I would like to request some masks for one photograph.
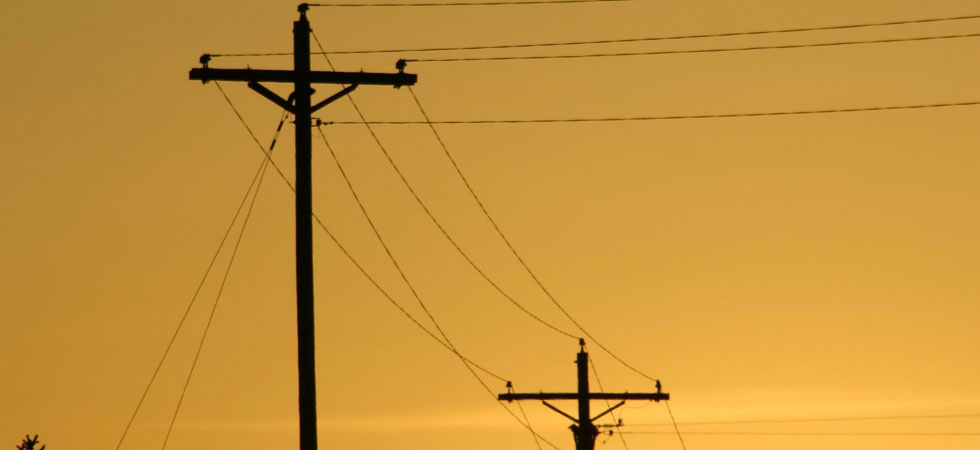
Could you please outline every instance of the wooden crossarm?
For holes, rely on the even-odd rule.
[[[669,393],[588,393],[586,397],[590,400],[650,400],[654,401],[669,400]],[[498,400],[506,401],[525,400],[578,400],[581,394],[575,393],[507,393],[498,395]]]
[[[338,72],[328,71],[310,71],[308,79],[311,84],[384,85],[398,87],[416,85],[418,75],[406,73]],[[236,69],[220,69],[204,67],[190,69],[189,79],[205,82],[214,80],[223,81],[289,83],[296,83],[296,72],[292,70]]]

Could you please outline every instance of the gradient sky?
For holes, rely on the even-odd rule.
[[[582,325],[619,356],[663,382],[678,422],[980,413],[980,288],[979,107],[953,108],[827,115],[613,123],[439,126],[439,132],[490,211],[546,285]],[[295,1],[83,1],[0,3],[1,104],[0,201],[0,446],[16,445],[24,433],[38,433],[51,450],[113,449],[262,157],[216,87],[186,80],[201,53],[290,51]],[[415,91],[433,119],[491,119],[710,114],[980,101],[980,38],[788,50],[564,60],[409,64],[420,79]],[[318,229],[315,234],[320,444],[322,449],[537,449],[529,435],[499,407],[456,359],[390,306]],[[167,449],[297,448],[292,195],[273,172],[267,174]],[[625,3],[477,8],[315,8],[309,13],[313,28],[329,50],[563,41],[803,27],[979,14],[980,4],[966,0],[772,1],[754,0],[639,0]],[[575,341],[542,327],[501,298],[456,254],[410,197],[363,126],[335,125],[325,129],[369,211],[437,320],[463,353],[529,391],[573,390]],[[377,126],[376,132],[418,193],[485,270],[527,308],[566,330],[574,327],[538,290],[495,235],[425,126]],[[980,417],[813,423],[680,426],[690,450],[877,448],[976,449],[980,436],[839,436],[703,435],[694,432],[980,432]],[[368,228],[324,146],[314,135],[314,209],[394,298],[416,317],[424,317]],[[228,258],[225,252],[217,264],[122,449],[159,449]],[[593,47],[601,51],[692,49],[980,33],[980,20],[865,29]],[[369,120],[417,120],[421,117],[408,91],[364,86],[353,94]],[[264,144],[270,140],[281,111],[240,84],[224,83],[225,90]],[[605,389],[649,392],[654,386],[590,344]],[[640,402],[621,412],[628,432],[671,431],[665,407]],[[565,419],[530,401],[523,408],[540,433],[565,450],[574,448]],[[334,55],[339,70],[393,71],[397,55]],[[676,435],[627,434],[629,449],[680,449]],[[290,58],[216,58],[213,67],[290,68]],[[292,177],[293,129],[286,127],[273,159]],[[341,100],[317,114],[325,120],[356,120],[351,104]],[[615,435],[599,448],[625,448]],[[491,390],[504,392],[503,383],[487,378]]]

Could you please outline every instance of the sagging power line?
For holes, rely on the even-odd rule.
[[[626,38],[616,38],[554,42],[548,42],[460,46],[379,49],[331,50],[324,52],[333,55],[378,54],[389,53],[415,53],[453,51],[468,51],[557,47],[589,45],[615,44],[697,39],[783,34],[818,31],[845,30],[878,27],[958,21],[978,19],[980,15],[957,16],[876,22],[871,22],[808,27],[799,27],[712,33],[688,34]],[[211,57],[252,57],[275,56],[291,56],[292,52],[266,52],[264,53],[212,53]]]
[[[478,125],[501,124],[548,124],[571,123],[624,122],[707,119],[786,116],[891,111],[975,106],[980,105],[980,101],[965,101],[963,102],[918,104],[823,109],[755,112],[683,115],[638,116],[561,118],[517,119],[436,120],[372,121],[367,122],[372,125]],[[335,125],[362,125],[361,121],[334,121],[325,123]]]
[[[454,7],[477,6],[514,6],[579,4],[586,3],[611,3],[638,2],[643,0],[518,0],[514,1],[495,1],[473,2],[446,2],[442,3],[436,2],[406,3],[309,3],[309,7],[331,7],[335,8],[356,7]]]
[[[774,50],[833,47],[927,41],[980,37],[980,33],[967,33],[962,34],[867,40],[825,42],[821,43],[753,46],[724,48],[699,49],[609,52],[582,54],[523,55],[503,56],[460,57],[426,58],[405,59],[409,62],[432,63],[457,62],[506,61],[520,61],[591,58],[645,56],[717,53]]]
[[[614,38],[553,42],[535,42],[508,44],[432,47],[418,47],[342,50],[330,50],[314,52],[314,54],[326,53],[332,55],[356,55],[390,53],[416,53],[460,51],[498,50],[555,47],[568,47],[586,45],[625,44],[633,43],[700,39],[797,33],[817,31],[849,30],[866,28],[946,22],[980,19],[980,14],[971,15],[927,18],[878,22],[869,22],[809,27],[797,27],[710,33],[683,34],[660,36],[650,36],[627,38]],[[292,56],[292,52],[261,52],[257,53],[210,53],[213,58],[229,57]]]
[[[462,360],[469,371],[488,394],[495,398],[493,391],[473,369],[477,369],[503,382],[511,383],[509,380],[489,370],[460,353],[457,349],[442,340],[415,318],[391,296],[350,252],[330,230],[317,214],[311,213],[312,217],[316,224],[321,228],[344,255],[372,285],[381,293],[384,298],[415,325],[436,342]],[[295,193],[296,188],[277,164],[269,157],[268,153],[255,136],[255,134],[233,103],[216,82],[216,85],[240,122],[245,128],[257,146],[258,150],[262,152],[285,184]],[[544,442],[554,449],[559,450],[561,449],[534,430],[529,421],[523,420],[501,402],[496,402],[513,418],[530,432],[539,446],[538,441]]]
[[[902,420],[941,419],[966,418],[980,418],[980,413],[967,413],[965,414],[902,415],[876,416],[850,416],[836,417],[802,418],[762,419],[733,420],[723,421],[701,421],[679,422],[678,425],[689,426],[728,425],[759,424],[815,423],[826,422],[867,421]],[[630,424],[631,427],[646,427],[671,426],[672,423],[648,423]]]

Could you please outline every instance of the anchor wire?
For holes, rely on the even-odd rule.
[[[181,318],[149,380],[116,446],[116,450],[121,448],[143,404],[170,352],[185,322],[213,268],[215,263],[243,209],[256,183],[263,171],[263,166],[262,163],[251,180],[247,190],[237,208],[235,213],[210,261]],[[274,147],[279,132],[277,128],[271,147]],[[285,117],[280,122],[280,129]]]
[[[255,205],[266,171],[271,160],[271,152],[278,135],[278,130],[270,148],[260,166],[259,172],[252,197],[243,219],[241,228],[231,253],[230,258],[210,312],[208,318],[178,400],[169,424],[161,449],[165,450],[168,443],[195,370],[211,327],[226,284],[245,233],[247,226]],[[286,116],[285,111],[280,121],[280,127]],[[216,84],[221,91],[220,85]]]

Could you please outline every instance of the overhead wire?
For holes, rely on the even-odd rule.
[[[679,425],[688,426],[721,425],[764,424],[803,423],[858,421],[893,420],[947,419],[952,418],[976,418],[980,417],[980,413],[968,413],[964,414],[946,414],[924,415],[917,415],[865,416],[830,417],[816,418],[763,419],[736,420],[722,421],[710,421],[678,422]],[[648,423],[630,424],[631,427],[642,427],[669,426],[673,423]]]
[[[446,2],[442,3],[436,2],[396,3],[309,3],[308,6],[313,7],[449,7],[472,6],[515,6],[538,5],[578,4],[585,3],[610,3],[637,2],[642,0],[517,0],[515,1],[493,1],[471,2]]]
[[[138,414],[144,402],[167,358],[194,305],[220,254],[251,193],[264,169],[264,160],[251,180],[247,190],[240,203],[219,244],[207,266],[203,275],[175,329],[140,398],[116,446],[116,450],[120,449]],[[272,146],[274,147],[276,138],[274,136]],[[278,129],[275,136],[278,137]]]
[[[532,312],[510,295],[481,268],[458,243],[435,216],[424,201],[420,197],[399,167],[394,161],[386,147],[382,143],[368,121],[352,98],[347,96],[361,120],[360,124],[364,124],[375,142],[403,184],[416,201],[426,215],[433,223],[443,236],[464,259],[489,285],[514,306],[533,319],[553,331],[572,339],[578,339],[578,337],[558,327]],[[321,45],[315,33],[313,33],[316,43]],[[324,52],[324,56],[330,60]]]
[[[469,361],[461,355],[448,336],[442,329],[421,298],[417,290],[410,281],[387,244],[381,235],[379,230],[367,211],[337,155],[318,124],[318,131],[351,193],[378,241],[384,249],[390,261],[414,297],[433,323],[448,348],[461,359],[465,366],[491,396],[495,396],[493,391],[474,370]],[[525,415],[525,425],[531,432],[536,444],[540,450],[540,440],[550,443],[534,431]],[[500,380],[506,381],[503,377],[493,375]],[[513,415],[509,408],[503,407]]]
[[[273,143],[261,164],[251,201],[246,211],[238,237],[232,249],[228,263],[206,323],[180,394],[165,435],[161,449],[165,450],[168,443],[197,365],[223,293],[234,262],[256,202],[268,164],[271,159],[271,154],[282,124],[287,116],[284,111]],[[217,82],[215,84],[224,96],[224,91]]]
[[[686,450],[686,445],[677,423],[675,416],[673,414],[669,404],[669,400],[665,400],[664,404],[667,410],[675,431],[675,432],[671,434],[676,434],[683,450]]]
[[[416,319],[395,300],[366,270],[329,229],[323,221],[317,214],[313,213],[313,219],[345,256],[378,291],[397,309],[414,324],[439,344],[456,355],[464,364],[481,385],[490,395],[494,395],[492,390],[480,376],[474,372],[474,367],[501,381],[508,381],[508,380],[492,372],[455,350],[442,340]],[[527,423],[521,420],[514,412],[498,401],[505,411],[532,433],[536,440],[540,439],[555,450],[562,449],[538,433]],[[254,142],[258,145],[259,150],[265,153],[265,149],[257,139],[250,127],[226,94],[221,90],[222,94],[240,121],[252,137]],[[269,163],[288,187],[295,193],[295,187],[282,170],[273,160],[269,159]]]
[[[406,59],[407,62],[433,63],[444,62],[508,61],[531,60],[574,59],[608,57],[647,56],[717,53],[751,51],[811,48],[832,47],[924,41],[928,41],[980,37],[980,33],[965,33],[961,34],[866,40],[826,42],[820,43],[772,45],[700,49],[608,52],[581,54],[520,55],[500,56],[488,56],[425,58]]]
[[[411,293],[426,315],[447,344],[453,349],[454,353],[458,352],[450,339],[439,324],[424,301],[422,299],[414,285],[409,279],[403,268],[382,236],[377,226],[365,207],[344,168],[332,147],[329,143],[319,124],[318,123],[317,128],[324,143],[335,163],[355,201],[377,240],[384,250],[388,258]]]
[[[518,401],[517,406],[524,420],[527,424],[530,429],[531,423],[520,401]],[[540,442],[536,433],[532,433],[533,438],[535,443],[538,450],[543,450],[541,446]]]
[[[459,358],[468,371],[476,378],[479,383],[496,402],[510,415],[530,432],[534,438],[536,445],[540,445],[538,441],[539,439],[557,450],[559,448],[534,430],[528,421],[523,421],[509,408],[501,401],[497,397],[493,391],[479,375],[474,370],[467,359],[462,357],[449,340],[448,336],[444,333],[419,296],[397,264],[392,254],[388,252],[389,257],[400,273],[404,282],[408,285],[411,291],[440,333],[447,344]],[[397,169],[380,140],[371,128],[367,127],[375,141],[382,150],[397,171]],[[366,120],[356,103],[349,94],[347,98],[360,116],[362,120]],[[315,41],[322,51],[322,45],[315,33],[311,31]],[[333,65],[326,53],[323,53],[324,57],[333,70]],[[323,138],[325,143],[329,148],[325,135],[321,130],[320,134]],[[375,228],[376,235],[384,246],[384,244]],[[421,200],[416,196],[416,198],[421,204]],[[362,211],[366,213],[362,205]],[[403,179],[408,187],[407,181]],[[353,192],[353,187],[349,185]],[[339,164],[339,160],[335,159]],[[401,175],[400,171],[397,172]]]
[[[612,406],[609,400],[606,398],[605,403],[609,410],[614,423],[612,426],[616,428],[617,434],[620,438],[623,445],[626,450],[630,450],[628,444],[624,436],[619,432],[622,426],[620,418],[617,418],[617,413],[612,410]],[[605,392],[601,379],[599,375],[594,361],[586,346],[585,349],[588,354],[589,352],[589,364],[592,370],[594,378],[595,378],[601,394]]]
[[[821,31],[843,30],[916,24],[921,24],[978,19],[980,15],[964,15],[943,17],[836,25],[741,31],[716,33],[687,34],[628,38],[619,38],[550,42],[542,42],[461,46],[429,47],[374,49],[330,50],[325,53],[336,55],[377,54],[392,53],[414,53],[456,51],[471,51],[576,46],[649,42],[696,39],[751,36]],[[214,57],[253,57],[276,56],[292,56],[293,52],[266,52],[262,53],[213,53],[208,55]],[[311,54],[320,54],[323,52],[311,52]]]
[[[742,436],[980,436],[980,432],[724,432],[696,431],[685,433],[691,435]],[[664,435],[675,434],[670,432],[646,431],[625,431],[622,433],[631,434]]]
[[[372,285],[397,309],[408,319],[432,339],[448,350],[453,351],[450,347],[420,322],[388,293],[346,248],[319,217],[316,213],[312,213],[313,219],[345,256]],[[265,147],[261,144],[248,124],[231,100],[219,86],[220,91],[240,122],[250,135],[260,151],[268,158],[269,163],[289,189],[295,193],[295,187],[275,161],[270,158]],[[487,369],[463,355],[454,352],[460,357],[465,359],[476,368],[493,377],[503,382],[509,381],[507,379]]]
[[[437,140],[473,199],[478,205],[485,216],[515,258],[546,296],[569,320],[572,324],[609,355],[634,372],[651,381],[656,381],[656,379],[635,368],[610,350],[600,342],[581,325],[574,318],[545,286],[535,272],[531,269],[492,216],[478,195],[454,158],[432,122],[411,86],[408,89],[425,120]]]
[[[980,105],[980,101],[965,101],[957,102],[898,105],[803,110],[752,112],[712,114],[641,116],[549,118],[523,119],[487,119],[465,120],[377,120],[369,121],[369,125],[479,125],[502,124],[543,124],[576,123],[625,122],[650,121],[683,120],[760,117],[831,114],[907,110],[975,106]],[[335,121],[327,123],[334,125],[364,125],[359,121]]]
[[[383,248],[390,261],[412,294],[435,327],[450,350],[459,357],[466,367],[491,395],[495,394],[479,376],[470,365],[469,361],[462,357],[458,350],[433,316],[402,268],[400,264],[381,234],[353,185],[351,180],[339,159],[335,151],[327,139],[319,124],[317,128],[324,143],[349,189],[358,206],[373,232],[377,240]],[[536,445],[540,448],[537,434],[532,432]],[[496,376],[500,380],[505,381],[502,377]],[[528,420],[528,428],[530,424]]]

